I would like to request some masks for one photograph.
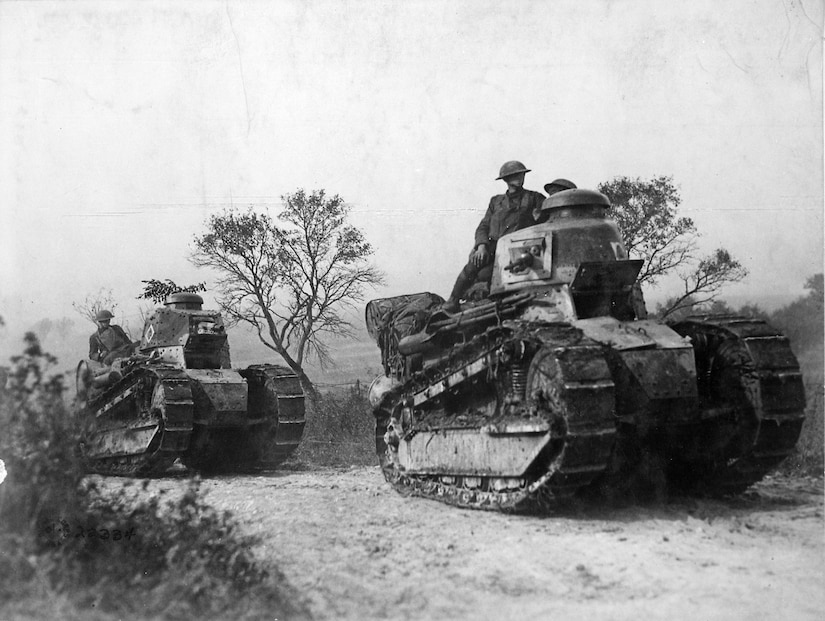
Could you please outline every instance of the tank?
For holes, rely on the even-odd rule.
[[[227,472],[278,466],[298,447],[305,426],[304,395],[298,378],[289,368],[268,364],[252,365],[244,369],[231,369],[226,330],[220,312],[202,309],[202,297],[186,293],[170,295],[164,306],[155,309],[146,319],[141,340],[134,345],[132,354],[116,360],[109,368],[90,360],[81,361],[77,368],[77,396],[83,427],[81,448],[90,472],[130,476],[163,474],[178,459],[187,466],[205,472]]]
[[[376,421],[375,445],[384,477],[401,493],[426,497],[462,507],[511,511],[551,507],[590,491],[608,494],[629,488],[709,494],[734,494],[757,482],[793,451],[804,419],[805,399],[800,369],[786,338],[763,321],[737,316],[695,316],[671,325],[648,317],[637,279],[643,261],[629,259],[615,223],[608,216],[609,200],[598,192],[575,188],[554,194],[542,205],[540,224],[506,235],[497,244],[488,296],[462,303],[460,313],[445,314],[440,297],[429,292],[370,301],[365,309],[367,330],[380,347],[384,374],[373,381],[369,395]]]

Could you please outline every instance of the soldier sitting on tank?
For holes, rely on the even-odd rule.
[[[566,179],[560,178],[544,185],[544,189],[548,196],[544,203],[533,213],[534,219],[536,224],[542,223],[547,221],[549,217],[549,211],[543,209],[545,204],[549,198],[560,191],[577,188],[576,184]]]
[[[121,327],[110,323],[114,315],[108,310],[102,310],[96,314],[95,319],[98,325],[98,330],[91,335],[89,341],[89,359],[101,363],[106,366],[110,366],[115,359],[128,356],[135,345]]]
[[[492,197],[485,215],[475,231],[475,245],[469,256],[469,260],[459,275],[448,299],[443,306],[445,311],[452,313],[459,311],[459,301],[476,280],[489,281],[492,275],[492,267],[497,241],[504,235],[535,224],[533,213],[539,212],[544,196],[540,193],[523,188],[526,173],[531,171],[518,161],[509,161],[502,165],[497,180],[503,180],[507,185],[506,193]]]

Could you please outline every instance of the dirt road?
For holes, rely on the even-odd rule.
[[[738,499],[725,501],[685,500],[658,507],[635,507],[609,511],[592,509],[548,517],[524,517],[455,509],[432,501],[401,497],[385,484],[377,467],[342,470],[286,471],[257,476],[206,479],[203,486],[211,505],[233,511],[247,532],[263,538],[258,551],[262,559],[274,559],[305,600],[315,619],[692,619],[704,621],[715,619],[821,619],[825,606],[825,558],[822,480],[770,478]],[[175,485],[167,479],[152,485]]]

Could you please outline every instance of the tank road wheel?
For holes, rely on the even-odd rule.
[[[544,471],[529,487],[529,491],[537,494],[538,502],[568,498],[590,484],[604,472],[609,462],[616,435],[614,415],[615,405],[614,385],[600,346],[583,344],[563,347],[544,345],[531,361],[527,376],[526,395],[530,406],[550,421],[552,439],[535,465]]]
[[[787,339],[764,322],[740,317],[709,317],[690,318],[673,326],[679,334],[690,337],[694,348],[701,422],[683,430],[678,436],[674,454],[684,456],[674,461],[669,474],[669,482],[677,489],[718,494],[739,493],[762,478],[792,452],[804,421],[805,395],[800,370]]]

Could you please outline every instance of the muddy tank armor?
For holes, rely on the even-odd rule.
[[[805,398],[800,370],[787,339],[763,321],[735,316],[698,316],[670,325],[648,318],[636,279],[643,261],[629,259],[615,223],[607,217],[608,199],[596,191],[573,189],[556,193],[543,203],[547,221],[499,239],[488,300],[464,304],[459,314],[441,312],[442,299],[430,292],[371,301],[366,308],[366,328],[380,346],[384,373],[370,387],[370,400],[376,420],[376,448],[384,476],[398,491],[471,508],[517,510],[552,505],[585,490],[619,488],[653,462],[671,490],[735,494],[763,477],[793,450],[804,418]]]
[[[148,317],[135,355],[115,361],[110,368],[88,360],[80,361],[77,371],[77,391],[84,425],[82,447],[89,470],[103,474],[134,475],[161,474],[179,457],[184,465],[204,471],[238,471],[260,466],[274,466],[282,462],[297,448],[305,427],[304,396],[297,376],[288,368],[269,364],[253,365],[243,369],[231,369],[227,339],[221,313],[202,309],[202,298],[195,294],[174,294]]]

